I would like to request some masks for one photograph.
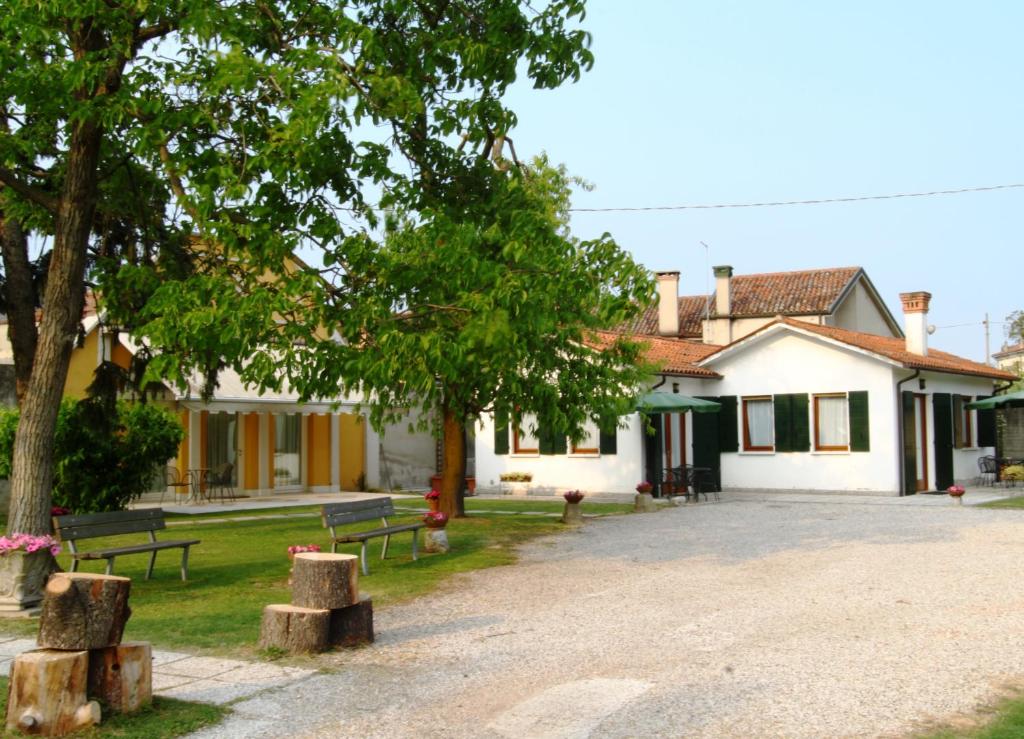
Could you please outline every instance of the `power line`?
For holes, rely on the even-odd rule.
[[[569,208],[573,212],[622,212],[667,211],[708,209],[751,208],[840,203],[926,197],[1024,188],[1024,183],[1009,184],[907,193],[799,200],[744,203],[698,204],[666,206],[585,208]]]

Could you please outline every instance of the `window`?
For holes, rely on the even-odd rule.
[[[526,414],[520,420],[519,424],[515,427],[514,444],[513,453],[518,454],[535,454],[539,453],[539,441],[537,433],[537,421],[534,414]]]
[[[815,451],[849,451],[849,440],[848,401],[845,394],[823,394],[813,396],[815,440]]]
[[[275,428],[274,465],[274,484],[275,488],[298,486],[302,484],[301,471],[301,424],[303,417],[298,414],[278,414],[274,416]]]
[[[584,437],[578,442],[572,443],[572,454],[596,454],[600,453],[600,433],[596,425],[592,422],[588,421],[584,428]]]
[[[966,406],[972,399],[968,396],[962,396],[954,395],[953,400],[954,442],[955,448],[969,448],[974,446],[973,441],[972,412]]]
[[[763,397],[742,398],[743,412],[743,427],[744,451],[774,451],[774,427],[773,404],[772,397]]]

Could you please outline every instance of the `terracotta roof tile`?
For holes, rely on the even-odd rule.
[[[979,376],[1002,380],[1014,380],[1019,379],[1013,374],[996,368],[929,347],[927,356],[918,355],[906,350],[905,338],[897,337],[888,337],[848,330],[830,326],[822,326],[782,317],[754,333],[758,333],[779,322],[813,333],[883,356],[895,361],[910,369],[919,369],[958,374]]]
[[[854,277],[861,271],[859,267],[821,269],[733,276],[731,281],[732,301],[732,315],[736,317],[747,317],[783,314],[790,315],[822,314],[828,313]]]
[[[827,314],[851,282],[862,270],[858,267],[821,269],[733,276],[731,281],[732,297],[732,316],[738,318],[762,316]],[[702,324],[709,300],[714,314],[714,293],[710,296],[696,295],[678,297],[679,337],[696,337],[702,336]],[[620,332],[658,336],[658,307],[656,301],[636,319],[619,327]]]
[[[686,376],[709,378],[719,378],[719,374],[710,369],[696,366],[698,362],[722,347],[676,338],[656,337],[615,332],[598,332],[595,337],[594,345],[598,347],[605,346],[617,339],[624,337],[645,345],[644,358],[661,372]]]
[[[998,358],[1010,357],[1020,353],[1024,353],[1024,341],[1010,346],[1006,346],[998,352],[992,355]]]

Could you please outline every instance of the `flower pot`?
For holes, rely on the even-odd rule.
[[[427,498],[428,510],[431,512],[436,512],[440,511],[440,502],[439,498]]]
[[[450,551],[450,546],[445,529],[428,527],[424,537],[424,551],[430,553],[446,553]]]
[[[55,565],[53,558],[48,549],[36,552],[12,551],[0,557],[0,611],[9,612],[29,612],[41,602],[43,588]]]
[[[649,493],[636,493],[635,500],[634,511],[639,513],[656,511],[657,507],[652,494],[648,492]]]
[[[562,519],[562,523],[569,525],[579,525],[583,523],[583,518],[580,503],[567,501],[564,507]]]

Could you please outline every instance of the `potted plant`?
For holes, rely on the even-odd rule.
[[[636,485],[637,494],[635,497],[635,512],[647,512],[656,510],[656,505],[652,494],[653,486],[649,481],[642,481]]]
[[[61,551],[60,543],[50,535],[33,535],[21,533],[15,533],[10,536],[0,536],[0,581],[8,583],[7,587],[0,595],[0,611],[27,611],[35,608],[42,599],[42,590],[55,565],[53,558]]]
[[[578,525],[582,523],[583,519],[580,504],[585,495],[582,491],[576,490],[571,490],[564,493],[563,496],[566,502],[563,510],[562,522],[569,525]]]
[[[424,495],[424,497],[427,502],[428,506],[430,512],[439,512],[439,505],[440,493],[437,489],[433,489]]]
[[[947,492],[950,496],[954,498],[958,504],[962,504],[962,498],[965,492],[964,486],[955,484],[947,488]]]
[[[433,511],[424,514],[423,520],[427,528],[425,533],[424,548],[425,552],[442,553],[446,553],[451,550],[445,529],[447,525],[449,518],[446,513],[438,511]]]

